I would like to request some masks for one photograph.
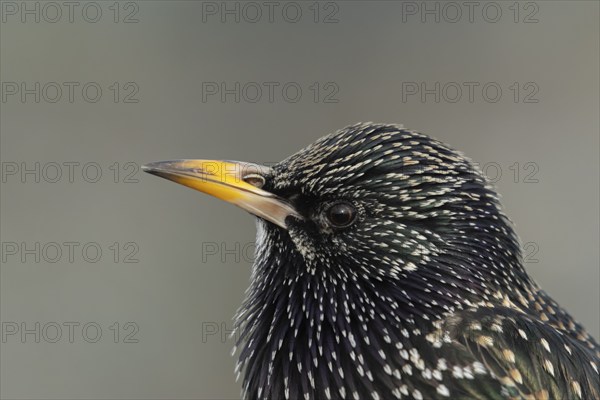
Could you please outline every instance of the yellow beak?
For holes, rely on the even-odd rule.
[[[271,193],[261,189],[265,181],[265,177],[269,175],[270,168],[250,163],[230,161],[202,160],[175,160],[150,163],[142,166],[142,170],[208,194],[233,204],[255,215],[286,229],[285,219],[290,215],[302,220],[300,215],[287,201]]]

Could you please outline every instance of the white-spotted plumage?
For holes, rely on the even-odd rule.
[[[416,399],[538,397],[600,398],[599,345],[562,309],[529,278],[523,267],[520,245],[509,221],[501,210],[496,192],[476,166],[460,153],[427,136],[396,125],[356,124],[323,138],[273,167],[262,188],[288,201],[304,219],[287,218],[287,230],[259,218],[255,262],[246,299],[236,318],[240,338],[238,371],[243,371],[243,394],[245,398],[326,399],[346,398],[365,399],[411,398]],[[351,205],[357,215],[351,226],[341,229],[332,225],[326,211],[341,201]]]

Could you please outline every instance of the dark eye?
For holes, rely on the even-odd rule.
[[[356,218],[357,212],[356,208],[352,205],[348,203],[344,202],[340,202],[332,205],[326,210],[326,216],[331,225],[337,228],[342,228],[350,226]]]

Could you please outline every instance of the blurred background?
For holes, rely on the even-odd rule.
[[[181,1],[71,2],[2,1],[0,30],[1,130],[1,222],[2,261],[0,280],[2,336],[0,358],[0,396],[5,399],[237,399],[241,388],[233,373],[231,321],[248,285],[255,231],[253,217],[232,206],[139,171],[144,162],[178,158],[209,158],[253,161],[267,164],[277,162],[327,133],[359,121],[399,123],[441,139],[475,159],[494,182],[524,244],[527,268],[537,281],[598,338],[600,334],[599,201],[599,3],[587,1],[481,2],[219,2]]]

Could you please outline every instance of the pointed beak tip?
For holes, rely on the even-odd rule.
[[[151,175],[158,176],[160,175],[160,170],[156,168],[152,167],[148,165],[144,165],[140,167],[142,171]]]
[[[141,166],[141,170],[144,172],[151,174],[156,175],[162,171],[165,171],[168,167],[172,165],[171,161],[164,162],[166,161],[159,161],[157,162],[153,162],[147,163]]]
[[[142,171],[146,172],[150,172],[155,170],[160,166],[158,165],[162,163],[160,162],[151,162],[149,163],[143,164],[141,167]]]

